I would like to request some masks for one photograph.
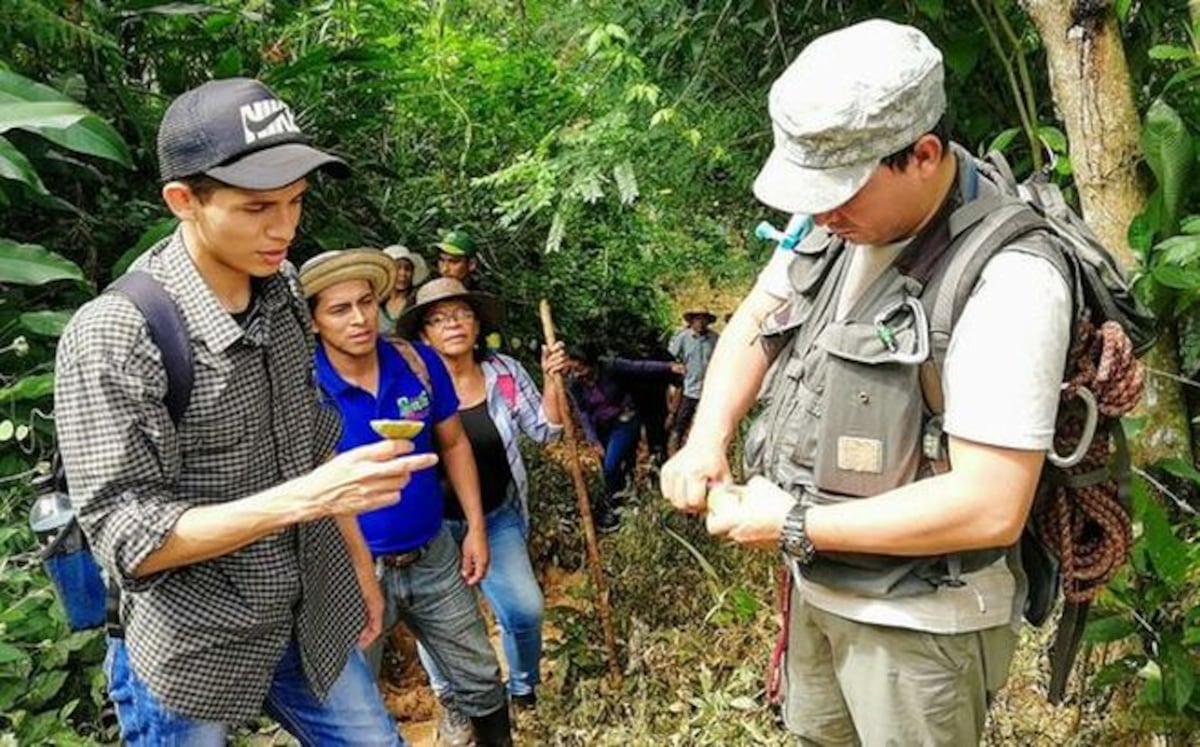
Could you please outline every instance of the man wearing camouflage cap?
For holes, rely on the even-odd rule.
[[[779,248],[723,332],[708,370],[690,440],[662,470],[663,493],[679,510],[707,513],[708,530],[741,543],[780,547],[790,572],[781,679],[784,722],[808,744],[977,744],[991,699],[1007,677],[1027,584],[1014,549],[1028,515],[1047,448],[1051,447],[1072,304],[1061,266],[1033,235],[1005,245],[988,262],[953,326],[931,328],[926,290],[938,287],[962,238],[984,229],[997,188],[967,151],[947,140],[941,54],[918,29],[874,19],[815,39],[774,83],[768,100],[776,144],[754,185],[755,195],[770,207],[811,219],[816,229],[792,248]],[[748,484],[732,486],[726,448],[766,379],[764,413],[745,437]],[[925,387],[927,374],[941,380]]]

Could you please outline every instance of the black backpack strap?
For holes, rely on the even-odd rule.
[[[160,351],[167,378],[167,390],[164,401],[172,421],[177,429],[190,402],[194,379],[193,354],[186,324],[179,306],[159,281],[146,271],[130,271],[109,285],[106,290],[119,293],[131,301],[146,320],[151,338]],[[105,627],[108,637],[124,638],[124,631],[120,616],[120,592],[118,584],[110,582],[107,586],[105,605]]]
[[[106,290],[121,293],[136,306],[147,322],[151,339],[160,351],[167,377],[167,392],[164,400],[173,423],[178,427],[189,404],[194,380],[193,353],[185,321],[178,305],[158,280],[147,272],[130,271],[115,281]]]

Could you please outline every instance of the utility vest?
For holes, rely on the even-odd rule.
[[[941,370],[956,315],[944,312],[943,284],[951,287],[974,256],[989,258],[994,252],[987,245],[993,227],[1006,218],[992,200],[976,200],[999,192],[981,173],[971,154],[953,144],[959,167],[957,183],[935,217],[858,297],[841,320],[835,316],[851,257],[837,237],[799,247],[788,271],[793,293],[783,307],[763,324],[762,339],[773,362],[762,391],[764,408],[747,433],[744,454],[749,475],[762,475],[798,497],[805,495],[816,504],[838,503],[873,496],[945,471],[948,467],[941,425]],[[927,557],[822,552],[801,572],[805,578],[824,586],[872,598],[896,598],[931,593],[944,585],[960,585],[959,575],[984,568],[1005,556],[1008,547]],[[1002,251],[1020,251],[1047,258],[1071,285],[1068,265],[1058,245],[1046,233],[1034,231]]]

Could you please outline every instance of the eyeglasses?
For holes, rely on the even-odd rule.
[[[451,312],[432,314],[425,319],[425,325],[432,327],[443,327],[452,323],[463,322],[469,322],[475,320],[476,316],[473,310],[467,309],[462,309]]]

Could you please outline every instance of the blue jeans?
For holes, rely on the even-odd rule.
[[[351,651],[344,669],[322,703],[309,688],[296,644],[291,641],[277,667],[264,706],[264,710],[303,745],[363,745],[401,747],[405,745],[382,701],[362,653],[356,649]],[[110,638],[104,666],[110,698],[114,704],[120,725],[122,743],[134,747],[225,747],[228,726],[220,722],[193,719],[171,711],[157,699],[137,676],[130,665],[124,639]]]
[[[603,462],[603,468],[606,496],[610,498],[624,486],[626,475],[632,473],[641,431],[640,419],[635,416],[623,421],[616,419],[601,437],[605,448]]]
[[[486,522],[490,561],[487,573],[480,585],[483,595],[495,614],[501,631],[501,642],[509,673],[507,688],[510,695],[526,695],[532,693],[540,680],[540,664],[542,652],[542,626],[544,599],[535,577],[526,546],[527,530],[519,508],[513,500],[487,513]],[[431,686],[440,699],[450,697],[451,686],[424,648],[419,648],[419,655],[429,677]],[[457,542],[461,544],[467,529],[465,522],[447,520],[446,524]]]
[[[501,682],[499,662],[487,636],[486,627],[475,594],[462,578],[460,548],[444,524],[436,536],[426,545],[419,560],[404,568],[383,568],[381,583],[386,603],[385,630],[390,630],[397,621],[403,621],[423,648],[424,661],[436,661],[438,670],[447,673],[454,700],[464,714],[470,717],[486,716],[506,706],[505,693]],[[378,672],[382,652],[382,640],[366,653],[371,664]]]

